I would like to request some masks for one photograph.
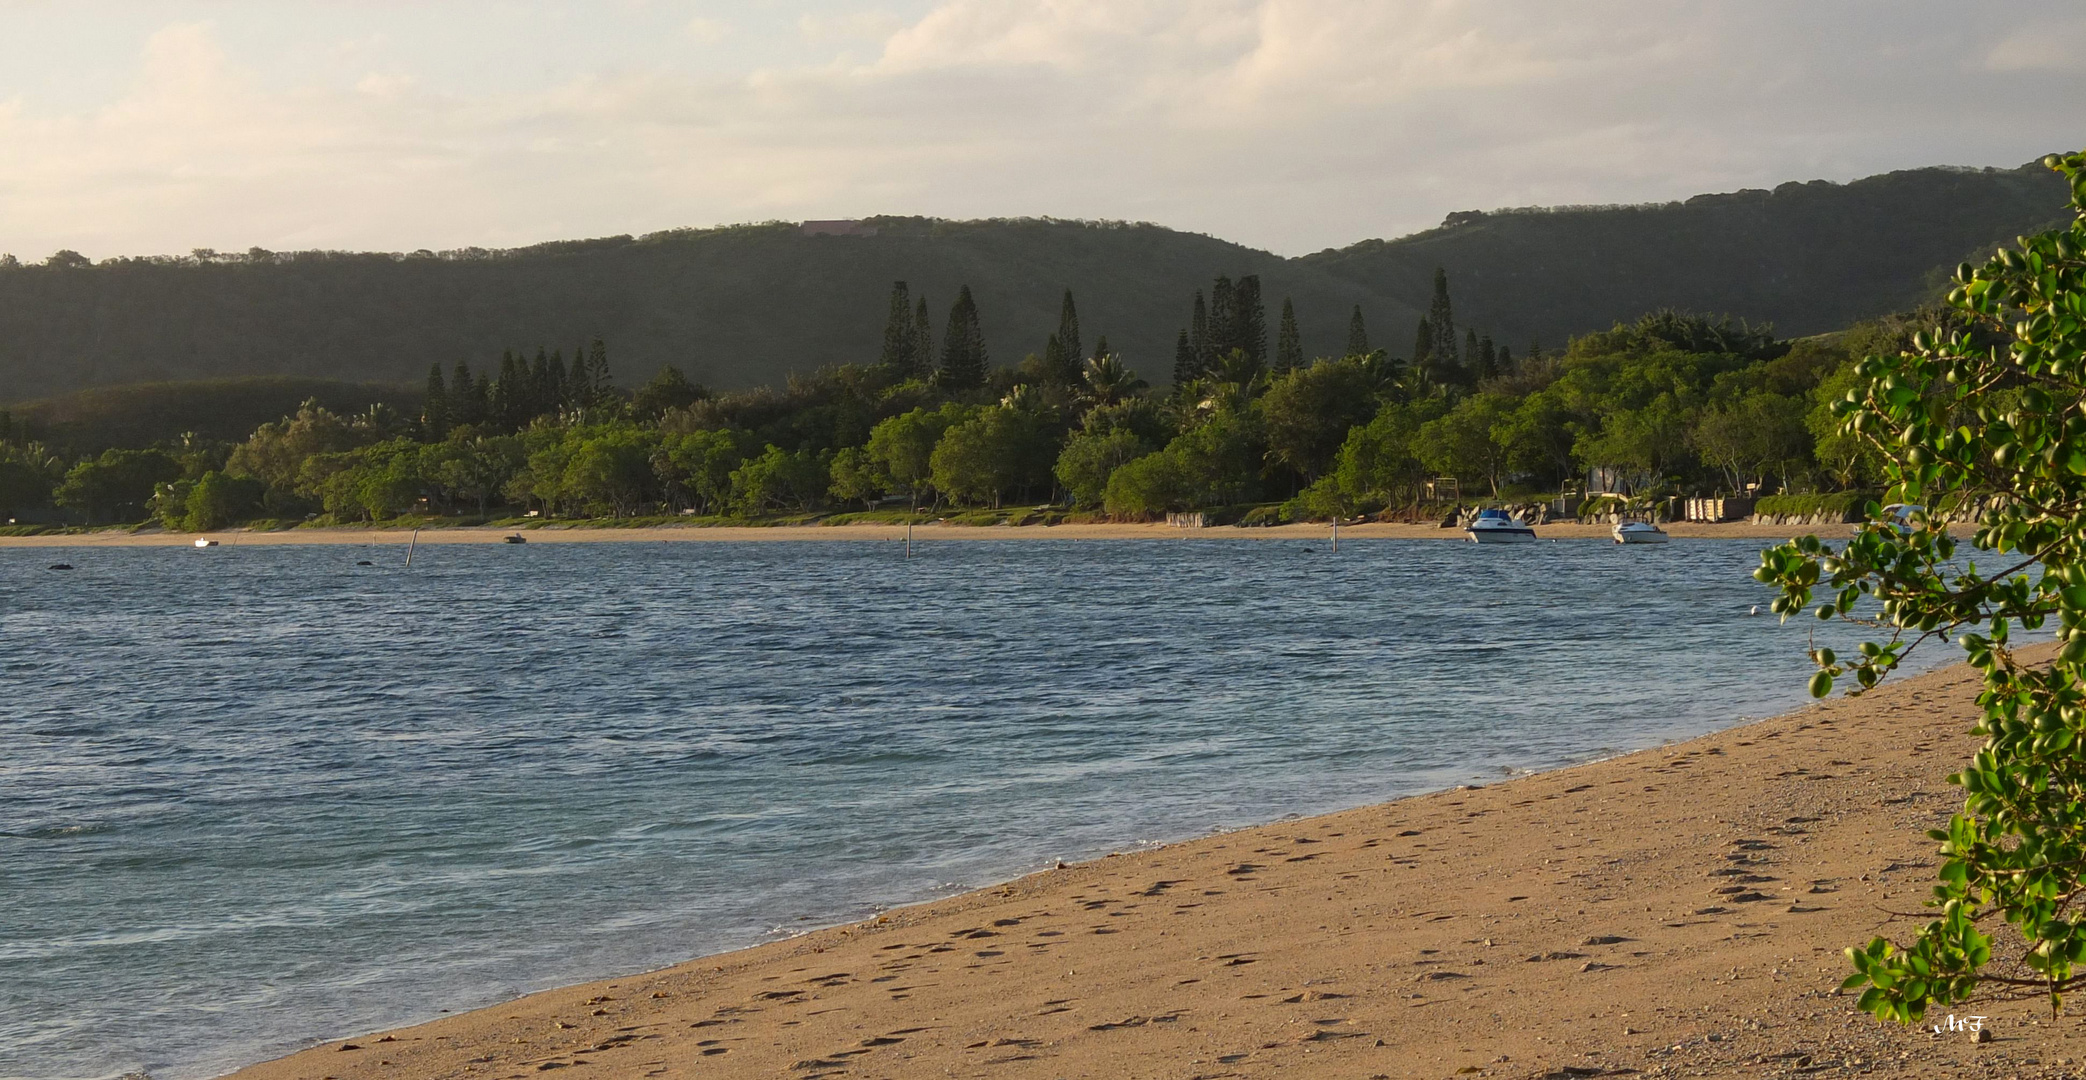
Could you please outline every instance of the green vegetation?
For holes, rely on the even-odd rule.
[[[1905,523],[1874,519],[1838,549],[1810,537],[1765,552],[1756,577],[1780,590],[1773,606],[1780,615],[1850,620],[1888,636],[1847,657],[1816,649],[1812,693],[1822,697],[1843,677],[1871,689],[1923,641],[1957,637],[1983,678],[1977,733],[1986,741],[1966,768],[1948,779],[1965,790],[1965,808],[1933,836],[1943,859],[1928,905],[1937,915],[1908,943],[1879,938],[1847,952],[1856,970],[1843,988],[1864,987],[1859,1006],[1878,1017],[1910,1023],[1985,986],[2047,992],[2054,1012],[2078,980],[2086,945],[2086,677],[2086,404],[2086,153],[2046,161],[2069,181],[2075,217],[2067,227],[2027,238],[1978,265],[1962,264],[1948,301],[1951,318],[1861,360],[1834,411],[1845,435],[1866,445],[1880,463],[1887,499],[1915,506],[1982,505],[1972,546],[1984,559],[1964,558],[1936,515],[1919,509]],[[2049,666],[2031,667],[2016,650],[2014,632],[2053,626],[2061,647]]]
[[[1830,404],[1854,384],[1853,357],[1932,323],[1932,314],[1882,320],[1839,335],[1788,342],[1742,321],[1662,311],[1517,358],[1475,327],[1458,327],[1447,275],[1438,273],[1416,340],[1420,360],[1372,349],[1362,318],[1350,319],[1350,354],[1296,361],[1288,297],[1271,356],[1261,278],[1221,278],[1184,298],[1177,385],[1156,393],[1097,337],[1089,355],[1073,293],[1059,290],[1056,329],[1016,364],[993,366],[985,343],[990,314],[960,285],[938,341],[906,282],[892,284],[878,364],[831,366],[776,387],[717,394],[666,365],[630,393],[616,387],[605,343],[503,354],[480,374],[467,363],[427,371],[414,415],[380,402],[349,413],[310,399],[239,438],[209,439],[189,431],[144,447],[56,448],[10,418],[0,439],[0,507],[12,517],[100,524],[148,521],[191,531],[252,521],[431,522],[527,515],[529,520],[801,520],[901,506],[942,515],[1102,515],[1138,521],[1199,509],[1217,520],[1259,524],[1372,514],[1416,519],[1445,512],[1437,480],[1453,476],[1463,496],[1500,498],[1579,487],[1589,471],[1639,505],[1671,495],[1745,490],[1795,497],[1872,488],[1882,475],[1874,448],[1837,433]],[[142,396],[189,400],[188,389],[159,387]]]
[[[1664,307],[1730,313],[1798,335],[1826,332],[1924,302],[1956,261],[2055,219],[2063,191],[2044,171],[1919,169],[1839,185],[1816,182],[1645,207],[1580,207],[1454,215],[1443,227],[1393,241],[1377,240],[1294,259],[1156,225],[1038,220],[954,222],[912,218],[869,218],[875,236],[810,236],[786,222],[556,243],[509,251],[383,253],[212,251],[162,258],[0,260],[0,404],[112,385],[264,375],[337,378],[416,387],[433,365],[496,355],[503,348],[606,339],[639,380],[669,363],[704,385],[729,389],[782,384],[789,373],[850,364],[903,372],[901,350],[923,372],[942,358],[918,338],[943,331],[949,306],[966,284],[983,319],[985,355],[1010,359],[1038,349],[1062,323],[1064,286],[1080,291],[1076,333],[1061,342],[1067,380],[1080,359],[1115,353],[1151,382],[1167,382],[1180,345],[1184,296],[1206,289],[1206,328],[1254,339],[1255,330],[1231,325],[1210,278],[1256,279],[1270,314],[1248,356],[1279,374],[1313,356],[1363,355],[1377,347],[1422,363],[1430,353],[1476,352],[1476,378],[1486,378],[1484,336],[1521,352]],[[1416,351],[1412,331],[1430,304],[1437,267],[1459,284],[1455,309]],[[904,278],[913,347],[890,336],[885,289]],[[346,403],[320,398],[334,412],[357,412],[374,402]],[[414,415],[418,404],[388,395],[380,399]],[[296,396],[245,428],[294,407]],[[1230,317],[1255,305],[1241,293]],[[1494,348],[1491,367],[1513,368]],[[207,439],[239,436],[194,428]],[[1113,347],[1094,348],[1102,329]]]
[[[1762,516],[1804,517],[1853,522],[1864,519],[1867,504],[1880,501],[1878,495],[1872,492],[1838,492],[1819,494],[1791,494],[1767,496],[1758,500],[1755,506],[1755,513]]]

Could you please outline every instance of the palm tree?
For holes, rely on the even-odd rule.
[[[1094,405],[1110,405],[1149,385],[1128,368],[1115,353],[1089,358],[1084,373],[1086,395]]]

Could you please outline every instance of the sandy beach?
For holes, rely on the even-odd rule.
[[[660,971],[550,991],[386,1034],[341,1039],[234,1074],[244,1080],[521,1077],[568,1068],[590,1077],[943,1077],[1042,1078],[1742,1076],[2075,1076],[2086,1051],[2076,1018],[2050,1019],[2043,1000],[1981,1001],[1956,1013],[1981,1015],[1994,1041],[1878,1025],[1838,992],[1844,946],[1915,925],[1933,873],[1932,843],[1921,835],[1961,805],[1944,779],[1970,753],[1975,675],[1959,665],[1699,739],[1558,771],[1238,831],[1035,873],[1007,884]]]
[[[1227,525],[1186,530],[1161,524],[1112,523],[981,527],[937,524],[915,525],[913,533],[916,544],[940,540],[1209,539],[1328,540],[1330,525],[1310,524],[1247,528]],[[523,530],[528,543],[823,541],[900,541],[906,534],[903,526],[868,525],[746,527],[654,526],[635,528],[565,527],[552,525]],[[229,530],[202,534],[111,529],[83,533],[0,538],[0,547],[188,546],[204,536],[226,545],[406,544],[414,540],[413,530],[384,528],[298,528],[269,531]],[[1673,523],[1661,526],[1675,538],[1738,538],[1779,540],[1809,533],[1832,539],[1851,535],[1851,525],[1796,526],[1733,522],[1729,523]],[[1462,530],[1429,525],[1373,523],[1340,527],[1341,540],[1412,539],[1465,540]],[[511,528],[447,527],[419,530],[418,544],[499,543],[517,531]],[[1540,539],[1611,539],[1607,525],[1555,524],[1536,527]]]

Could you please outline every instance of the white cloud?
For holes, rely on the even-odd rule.
[[[287,76],[238,51],[236,27],[187,22],[164,27],[129,61],[130,82],[98,104],[58,106],[0,88],[0,250],[35,259],[62,246],[98,254],[304,246],[406,248],[501,244],[741,220],[917,213],[957,216],[1037,214],[1148,219],[1291,252],[1428,227],[1449,210],[1536,203],[1630,201],[1931,163],[2009,164],[2086,139],[2074,110],[2086,74],[2048,62],[1989,18],[1960,24],[1939,0],[1823,7],[1786,0],[1747,3],[1501,0],[948,0],[906,23],[874,10],[830,11],[785,20],[765,32],[835,49],[822,60],[731,73],[685,40],[680,61],[570,66],[553,57],[512,57],[547,73],[538,84],[483,90],[390,50],[382,26],[341,47],[341,66]],[[751,46],[751,22],[713,28]],[[582,9],[606,31],[619,8]],[[680,16],[691,40],[711,22]]]
[[[697,17],[690,20],[685,27],[685,31],[691,39],[703,44],[715,44],[725,39],[731,32],[730,25],[721,20],[707,17]]]
[[[2005,73],[2031,71],[2077,71],[2086,55],[2086,20],[2035,25],[2012,33],[1992,46],[1984,56],[1988,70]]]

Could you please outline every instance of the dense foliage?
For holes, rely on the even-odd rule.
[[[1072,283],[1087,299],[1087,333],[1106,328],[1116,348],[1154,382],[1166,382],[1187,292],[1219,270],[1259,277],[1269,297],[1291,297],[1293,341],[1271,298],[1267,325],[1276,370],[1316,357],[1367,353],[1347,346],[1352,311],[1363,308],[1374,347],[1416,359],[1409,335],[1439,266],[1461,283],[1460,318],[1490,328],[1499,343],[1549,343],[1659,306],[1732,312],[1806,335],[1911,306],[1930,293],[1926,275],[2053,218],[2063,197],[2044,172],[1920,169],[1838,185],[1817,182],[1646,207],[1578,207],[1539,213],[1460,214],[1444,229],[1292,259],[1161,226],[1039,220],[957,222],[896,218],[869,219],[875,235],[810,235],[791,223],[773,223],[546,244],[520,250],[391,253],[208,251],[173,257],[88,260],[72,252],[0,255],[0,404],[96,386],[278,374],[398,384],[418,380],[431,364],[492,355],[502,346],[606,338],[633,372],[672,363],[702,382],[733,389],[780,382],[786,372],[878,360],[878,307],[860,302],[902,277],[935,309],[934,331],[963,284],[973,290],[991,355],[1012,359],[1036,347],[1059,322],[1061,286]],[[1066,343],[1072,361],[1093,355],[1092,339]]]
[[[1640,498],[1723,490],[1802,492],[1861,490],[1881,480],[1873,448],[1841,437],[1829,407],[1853,382],[1851,356],[1905,336],[1920,320],[1891,319],[1831,337],[1788,342],[1742,322],[1663,312],[1576,339],[1561,352],[1513,351],[1457,321],[1446,275],[1438,275],[1408,358],[1373,347],[1359,311],[1349,321],[1350,354],[1298,361],[1289,302],[1271,344],[1260,277],[1244,274],[1186,298],[1173,388],[1155,392],[1097,337],[1088,348],[1073,294],[1060,294],[1057,329],[1017,364],[994,366],[984,341],[989,312],[960,287],[938,338],[932,314],[901,281],[891,289],[878,364],[833,366],[775,387],[718,395],[670,366],[631,392],[616,387],[604,343],[502,356],[495,367],[432,366],[416,394],[417,416],[382,402],[349,413],[312,400],[235,442],[196,434],[68,458],[7,419],[0,454],[0,509],[13,514],[55,504],[76,521],[107,523],[148,519],[191,530],[250,520],[364,522],[420,517],[624,518],[673,514],[758,519],[894,507],[993,511],[1014,503],[1141,521],[1177,511],[1216,509],[1253,522],[1418,513],[1436,479],[1453,476],[1464,496],[1507,497],[1572,488],[1594,469],[1604,488]]]
[[[1773,606],[1783,615],[1853,620],[1884,635],[1846,658],[1819,648],[1812,692],[1824,697],[1841,677],[1872,688],[1923,641],[1956,637],[1984,678],[1977,732],[1986,743],[1951,782],[1965,789],[1965,808],[1934,836],[1943,859],[1929,904],[1937,913],[1910,942],[1879,938],[1848,952],[1856,970],[1843,988],[1864,987],[1859,1006],[1879,1017],[1909,1023],[1972,994],[1981,984],[2048,994],[2055,1011],[2086,956],[2086,704],[2086,153],[2046,161],[2069,181],[2075,217],[2068,227],[2024,239],[1979,266],[1964,263],[1948,300],[1954,318],[1861,361],[1835,409],[1843,435],[1866,445],[1880,463],[1888,500],[1914,507],[1907,518],[1878,509],[1854,538],[1837,548],[1811,537],[1765,552],[1756,577],[1780,589]],[[2048,627],[2061,644],[2052,662],[2033,667],[2019,655],[2016,634]],[[1979,509],[1970,555],[1946,532],[1940,509]]]

